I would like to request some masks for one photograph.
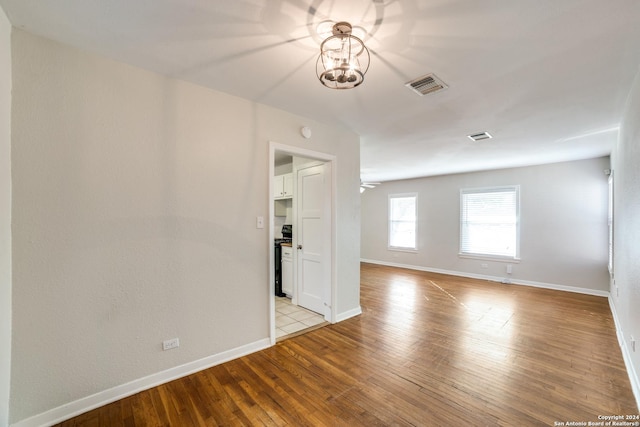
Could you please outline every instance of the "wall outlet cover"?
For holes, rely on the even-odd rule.
[[[163,341],[162,346],[164,351],[171,349],[179,347],[179,338],[175,338],[171,339]]]

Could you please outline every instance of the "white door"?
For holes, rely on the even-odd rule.
[[[329,297],[331,288],[331,222],[330,218],[331,204],[330,165],[326,163],[321,165],[299,170],[297,174],[297,260],[297,303],[301,306],[326,316],[330,315]]]

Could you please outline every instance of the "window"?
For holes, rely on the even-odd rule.
[[[519,186],[472,189],[461,189],[460,242],[460,254],[470,256],[483,256],[495,258],[502,258],[517,259],[519,255]]]
[[[396,249],[416,250],[416,230],[417,208],[417,194],[397,194],[389,196],[389,247]]]
[[[614,275],[614,227],[613,221],[614,219],[614,179],[611,171],[608,180],[608,245],[609,243],[608,252],[608,270],[612,279]]]

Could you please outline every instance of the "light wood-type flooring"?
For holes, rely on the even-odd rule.
[[[606,298],[365,264],[361,267],[361,302],[363,313],[357,317],[279,342],[273,347],[145,391],[64,422],[61,426],[196,426],[205,425],[348,426],[556,426],[565,422],[599,422],[598,416],[638,414],[618,343],[612,316]]]

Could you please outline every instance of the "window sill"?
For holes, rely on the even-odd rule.
[[[418,253],[417,249],[406,248],[394,247],[388,247],[388,250],[391,251],[399,252],[412,253]]]
[[[522,260],[520,258],[512,257],[490,256],[488,255],[468,254],[458,253],[459,258],[485,260],[490,261],[510,263],[517,264]]]

